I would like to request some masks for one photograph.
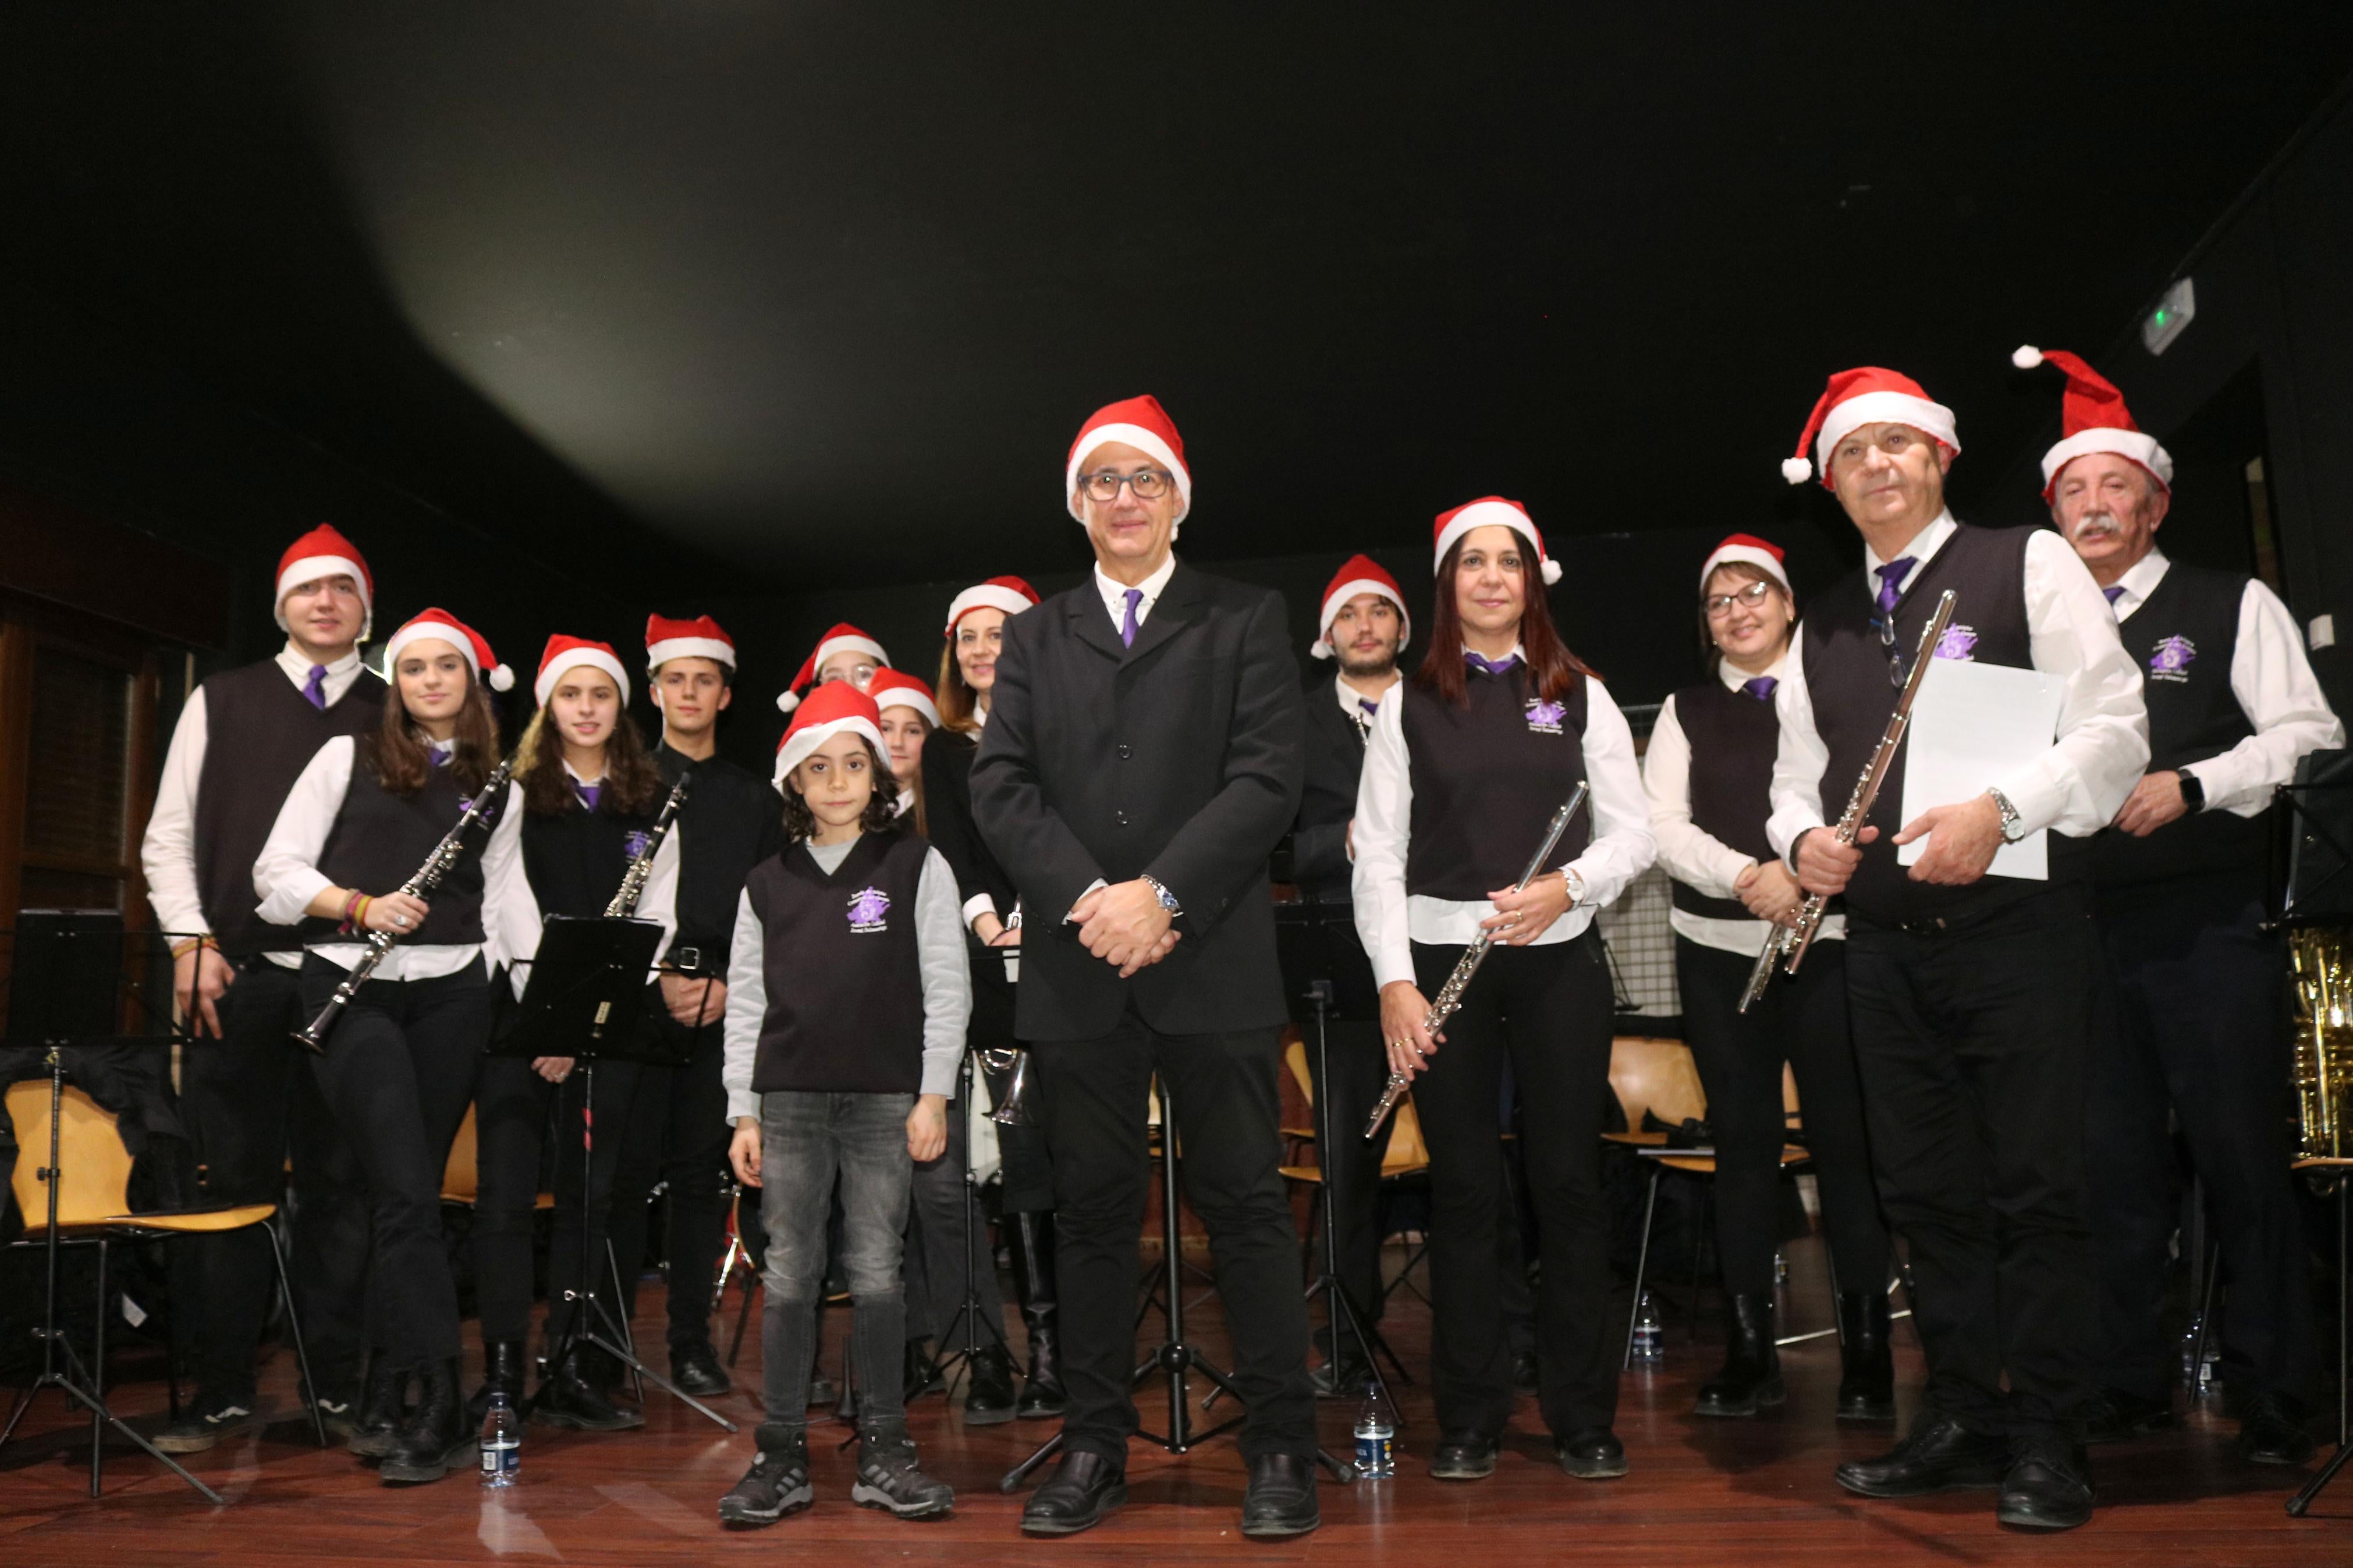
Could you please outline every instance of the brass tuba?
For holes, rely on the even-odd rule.
[[[2295,994],[2293,1076],[2297,1100],[2299,1156],[2306,1158],[2343,1157],[2353,1153],[2353,975],[2347,968],[2346,932],[2337,929],[2303,928],[2292,933],[2291,949]]]

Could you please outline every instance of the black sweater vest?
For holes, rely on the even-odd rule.
[[[379,725],[387,689],[381,678],[363,669],[341,699],[322,711],[315,708],[273,658],[208,678],[204,683],[206,744],[194,809],[194,847],[201,907],[223,952],[232,958],[302,946],[301,929],[260,921],[252,870],[289,792],[310,761],[328,740],[373,732]]]
[[[910,831],[863,834],[834,873],[827,875],[803,845],[794,844],[754,868],[745,888],[762,926],[766,1005],[755,1053],[752,1087],[756,1091],[918,1093],[922,1086],[924,1011],[916,925],[917,890],[929,846]]]
[[[1874,597],[1877,584],[1860,569],[1816,597],[1803,625],[1803,666],[1817,729],[1830,753],[1820,789],[1825,816],[1834,822],[1883,732],[1897,696]],[[2033,668],[2024,595],[2024,557],[2033,528],[1982,529],[1963,525],[1915,575],[1894,610],[1894,643],[1908,668],[1921,632],[1943,591],[1957,590],[1956,610],[1936,655],[2023,668]],[[1897,859],[1892,836],[1901,827],[1906,744],[1886,774],[1869,821],[1881,828],[1844,893],[1849,910],[1879,924],[1926,921],[1963,924],[2084,873],[2086,844],[2054,834],[2049,838],[2049,883],[1991,875],[1966,887],[1946,887],[1912,881]]]
[[[1688,794],[1693,825],[1727,847],[1766,863],[1775,858],[1766,832],[1772,774],[1778,752],[1778,725],[1775,704],[1727,688],[1717,678],[1674,693],[1675,716],[1690,744]],[[1738,900],[1707,897],[1678,879],[1671,883],[1673,907],[1702,917],[1738,921],[1756,919]]]
[[[1480,901],[1519,879],[1554,814],[1586,776],[1581,742],[1588,716],[1588,693],[1581,676],[1559,701],[1542,701],[1531,694],[1525,663],[1499,677],[1477,670],[1467,671],[1466,703],[1459,707],[1417,684],[1399,691],[1412,791],[1406,879],[1409,894],[1460,901]],[[1556,869],[1574,859],[1590,843],[1590,803],[1581,805],[1543,870]]]
[[[351,780],[317,868],[333,885],[379,896],[397,889],[412,877],[466,810],[469,798],[447,767],[429,767],[426,783],[415,796],[404,798],[385,790],[372,763],[370,739],[361,738]],[[485,940],[481,916],[484,883],[480,856],[490,830],[487,824],[468,834],[463,853],[429,897],[427,916],[417,931],[404,936],[404,943],[421,945],[478,945]],[[302,939],[311,943],[339,940],[336,921],[315,919],[301,923]]]
[[[781,798],[767,780],[721,756],[694,762],[664,744],[655,753],[666,791],[688,770],[695,776],[677,819],[680,845],[676,949],[697,949],[702,966],[723,975],[727,963],[740,898],[751,868],[783,847]]]
[[[2248,576],[2173,563],[2147,598],[2119,628],[2126,649],[2142,666],[2152,753],[2149,772],[2176,769],[2227,752],[2255,732],[2231,686],[2231,670]],[[2218,809],[2185,816],[2141,838],[2106,828],[2094,839],[2094,878],[2104,887],[2154,881],[2177,877],[2237,873],[2255,881],[2264,876],[2271,812],[2246,818]]]
[[[521,845],[526,878],[541,914],[600,919],[619,888],[628,864],[644,842],[652,819],[649,815],[620,816],[607,810],[602,801],[596,811],[586,810],[575,800],[562,812],[549,816],[525,810],[521,830]]]

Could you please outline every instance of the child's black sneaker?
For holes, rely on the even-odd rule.
[[[743,1479],[719,1501],[718,1511],[723,1522],[741,1525],[760,1525],[774,1522],[787,1513],[807,1506],[813,1501],[805,1429],[781,1429],[764,1425],[755,1431],[758,1451]]]
[[[926,1518],[952,1511],[955,1495],[948,1485],[926,1476],[918,1467],[915,1446],[902,1426],[860,1432],[858,1478],[851,1490],[851,1500],[860,1505],[887,1510],[901,1518]]]

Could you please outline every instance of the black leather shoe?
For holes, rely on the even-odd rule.
[[[1783,1404],[1787,1397],[1775,1344],[1773,1303],[1770,1295],[1736,1294],[1730,1298],[1730,1322],[1726,1358],[1721,1371],[1699,1390],[1694,1413],[1701,1416],[1753,1417],[1760,1409]]]
[[[992,1342],[973,1350],[968,1356],[964,1415],[965,1426],[976,1426],[1001,1424],[1014,1420],[1016,1397],[1009,1355],[1003,1346]]]
[[[1896,1418],[1888,1297],[1883,1289],[1841,1292],[1836,1310],[1841,1334],[1841,1373],[1836,1415],[1841,1422],[1891,1423]]]
[[[1622,1446],[1609,1428],[1598,1426],[1578,1429],[1553,1441],[1555,1459],[1567,1475],[1592,1481],[1625,1477],[1630,1468]]]
[[[2080,1413],[2087,1444],[2103,1445],[2122,1442],[2176,1426],[2176,1419],[2169,1399],[2149,1397],[2115,1389],[2103,1389],[2087,1400]]]
[[[1430,1457],[1430,1472],[1434,1479],[1444,1480],[1472,1480],[1490,1477],[1495,1468],[1500,1445],[1497,1438],[1467,1430],[1442,1434]]]
[[[2094,1508],[2089,1467],[2082,1445],[2055,1431],[2025,1434],[2010,1443],[2014,1459],[2002,1481],[1997,1509],[1999,1522],[2016,1527],[2039,1530],[2070,1530],[2089,1521]]]
[[[1126,1501],[1127,1493],[1123,1468],[1103,1455],[1088,1451],[1068,1451],[1061,1456],[1053,1476],[1033,1494],[1022,1511],[1021,1529],[1031,1534],[1063,1535],[1084,1531]]]
[[[2233,1448],[2238,1458],[2250,1463],[2300,1467],[2312,1458],[2316,1447],[2300,1407],[2284,1395],[2266,1391],[2253,1397],[2242,1415]]]
[[[1314,1458],[1288,1454],[1265,1454],[1252,1463],[1242,1510],[1241,1531],[1247,1536],[1260,1538],[1293,1536],[1314,1531],[1320,1523]]]
[[[576,1350],[543,1377],[531,1414],[533,1420],[548,1425],[586,1431],[614,1431],[634,1429],[645,1426],[643,1414],[617,1407],[582,1375],[579,1354]]]
[[[1027,1304],[1020,1310],[1028,1337],[1029,1363],[1015,1413],[1021,1419],[1045,1418],[1062,1415],[1068,1399],[1060,1374],[1056,1302],[1047,1301]]]
[[[1871,1459],[1848,1461],[1836,1468],[1835,1479],[1849,1491],[1873,1498],[1904,1498],[1955,1489],[2000,1486],[2010,1468],[2010,1447],[2004,1438],[1972,1433],[1947,1415],[1924,1411],[1906,1437],[1889,1453]]]
[[[464,1426],[464,1402],[459,1391],[458,1363],[453,1360],[432,1363],[420,1375],[421,1389],[417,1407],[399,1432],[393,1450],[383,1458],[377,1472],[385,1485],[425,1484],[444,1479],[455,1459],[472,1445],[476,1436]]]
[[[380,1353],[375,1357],[361,1405],[355,1432],[346,1442],[347,1450],[363,1459],[380,1460],[394,1451],[400,1428],[407,1420],[406,1396],[412,1374],[394,1365],[389,1357]]]
[[[732,1381],[721,1364],[712,1343],[706,1340],[674,1347],[670,1354],[671,1382],[682,1392],[698,1398],[716,1397],[732,1392]]]

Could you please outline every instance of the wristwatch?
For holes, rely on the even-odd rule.
[[[2183,769],[2176,769],[2175,773],[2186,810],[2189,815],[2202,812],[2206,806],[2206,796],[2202,784],[2198,777]]]
[[[1182,913],[1181,906],[1174,894],[1155,879],[1148,875],[1145,875],[1140,878],[1154,892],[1159,904],[1170,917],[1175,918]]]
[[[1987,793],[1996,805],[2001,819],[2001,835],[2005,843],[2017,843],[2026,836],[2021,815],[2018,809],[2003,793],[1997,788],[1989,788]]]

